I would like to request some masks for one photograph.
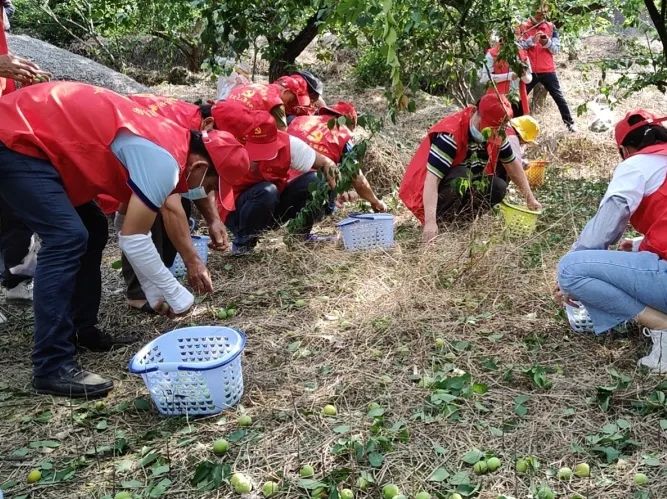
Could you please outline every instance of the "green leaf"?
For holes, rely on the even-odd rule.
[[[149,411],[151,406],[150,401],[150,400],[144,397],[138,397],[140,398],[136,398],[133,402],[134,408],[139,411]]]
[[[479,461],[484,457],[484,453],[480,450],[475,448],[464,454],[461,460],[466,464],[473,465]]]
[[[133,461],[125,459],[116,464],[116,472],[119,473],[125,473],[131,471],[133,468]]]
[[[163,475],[169,472],[170,468],[169,465],[165,464],[157,464],[151,467],[151,472],[154,477],[158,477]]]
[[[463,485],[467,485],[471,483],[469,472],[465,471],[458,472],[449,479],[449,483],[454,486]]]
[[[308,490],[313,490],[319,488],[326,488],[327,484],[318,480],[314,479],[299,479],[298,481],[299,487]]]
[[[383,463],[385,458],[383,454],[376,452],[372,452],[367,455],[369,456],[368,457],[369,463],[372,467],[377,468],[381,467]]]
[[[239,429],[241,430],[237,430],[229,435],[226,438],[229,442],[234,443],[238,442],[244,438],[245,438],[247,434],[247,430]]]
[[[12,457],[23,457],[27,456],[30,451],[28,448],[23,447],[13,451],[11,454]]]
[[[121,481],[121,487],[125,489],[138,489],[143,487],[144,483],[138,480],[134,479],[130,480]]]
[[[158,498],[163,496],[171,485],[171,480],[167,479],[163,479],[150,490],[149,495],[150,498]]]
[[[122,260],[117,260],[113,262],[112,261],[111,268],[115,270],[120,270],[122,267]]]
[[[667,431],[667,419],[662,419],[661,421],[660,419],[659,425],[662,430]]]
[[[434,470],[431,474],[427,480],[429,481],[436,482],[441,482],[446,480],[450,477],[450,473],[444,468],[440,467]]]
[[[108,423],[106,419],[102,419],[104,420],[101,420],[97,423],[96,428],[99,431],[103,431],[107,429],[108,427]]]
[[[347,425],[338,425],[340,426],[336,426],[333,430],[335,433],[342,434],[347,433],[350,431],[350,427]]]
[[[29,447],[32,448],[58,448],[61,444],[60,442],[53,440],[42,440],[40,441],[33,441],[29,443]]]
[[[657,457],[650,455],[645,455],[647,454],[643,455],[642,454],[643,464],[650,467],[657,467],[661,466],[661,462],[659,457]]]
[[[145,467],[151,464],[157,460],[160,456],[158,452],[154,450],[150,450],[139,462],[140,466]]]
[[[484,383],[473,383],[472,388],[472,390],[475,394],[482,395],[488,392],[488,385]]]
[[[377,408],[370,409],[368,412],[367,416],[371,418],[375,418],[383,416],[385,413],[385,408],[379,407],[375,407]]]
[[[46,410],[35,416],[34,421],[38,423],[42,423],[42,424],[50,422],[53,417],[53,413],[49,410]]]

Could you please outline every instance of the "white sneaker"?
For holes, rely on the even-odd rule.
[[[6,290],[6,301],[33,301],[33,280],[28,281],[23,281],[13,288]]]
[[[638,366],[647,368],[658,373],[667,373],[667,330],[662,330],[643,328],[643,334],[651,339],[653,343],[651,352],[646,356],[639,359]]]

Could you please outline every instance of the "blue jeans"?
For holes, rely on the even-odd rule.
[[[236,200],[236,210],[229,214],[225,223],[234,235],[233,243],[237,246],[254,247],[262,232],[283,223],[295,217],[311,198],[309,184],[318,181],[316,172],[308,172],[296,178],[280,193],[274,184],[267,182],[261,182],[252,186],[243,192]],[[308,234],[315,220],[313,218],[308,225],[306,235]]]
[[[42,241],[34,277],[33,303],[35,320],[34,347],[32,356],[34,376],[47,376],[75,359],[75,347],[72,340],[76,328],[96,325],[101,291],[101,279],[100,266],[102,253],[108,236],[107,221],[95,203],[89,203],[76,208],[71,203],[65,191],[58,171],[47,161],[13,152],[0,143],[0,198],[12,208],[14,213],[30,230],[39,235]]]
[[[558,282],[561,290],[584,305],[590,314],[596,334],[604,332],[625,321],[632,320],[645,308],[649,307],[667,313],[667,262],[651,252],[631,252],[600,250],[584,250],[569,253],[562,258],[558,267]]]

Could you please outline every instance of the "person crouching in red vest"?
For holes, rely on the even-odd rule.
[[[540,82],[551,96],[558,108],[563,121],[570,132],[575,132],[576,128],[569,107],[561,89],[553,56],[560,51],[560,40],[558,32],[553,24],[546,19],[549,12],[549,6],[543,1],[535,12],[535,16],[521,24],[518,29],[519,33],[519,45],[526,50],[530,61],[533,73],[533,79],[527,86],[528,94]]]
[[[271,113],[275,119],[277,128],[284,131],[288,126],[285,107],[287,103],[291,103],[294,98],[294,94],[286,90],[282,86],[275,84],[267,84],[253,83],[251,84],[237,86],[232,89],[227,97],[226,101],[237,101],[241,103],[251,110],[262,110]],[[206,107],[202,105],[202,112],[206,116]],[[211,107],[209,106],[209,116]]]
[[[291,121],[288,130],[289,134],[298,137],[307,143],[316,151],[324,155],[337,164],[342,162],[345,155],[351,152],[354,145],[352,133],[357,123],[357,111],[351,103],[342,101],[330,106],[323,106],[319,108],[317,116],[298,116]],[[354,178],[352,185],[359,196],[370,203],[374,211],[379,212],[388,211],[385,203],[377,197],[363,172],[359,171],[358,175]],[[346,116],[346,124],[337,123],[332,127],[328,126],[330,121],[342,116]],[[344,193],[336,202],[340,204],[350,199],[350,193]],[[299,177],[300,172],[291,170],[289,182]]]
[[[661,374],[667,373],[667,130],[662,124],[667,117],[657,117],[644,109],[637,109],[626,114],[615,126],[615,140],[623,161],[616,168],[596,214],[585,226],[568,254],[561,259],[558,267],[557,302],[573,305],[574,299],[584,306],[590,315],[595,333],[601,334],[626,321],[636,320],[643,328],[644,335],[652,339],[652,348],[649,354],[638,361],[639,366]],[[629,223],[644,238],[621,239]],[[617,251],[609,249],[620,241]]]
[[[512,116],[512,110],[509,102],[503,95],[487,94],[481,98],[477,107],[471,106],[445,117],[430,129],[408,166],[400,186],[399,196],[407,208],[411,210],[423,225],[423,242],[429,242],[438,235],[438,223],[467,210],[473,204],[475,209],[482,206],[490,207],[500,202],[505,196],[507,183],[496,175],[485,175],[484,171],[490,160],[495,165],[489,153],[496,146],[499,157],[509,176],[523,194],[530,209],[539,210],[541,206],[531,191],[521,163],[514,154],[507,138],[489,143],[483,130],[487,128],[494,131],[505,125]]]
[[[249,170],[248,154],[232,135],[219,131],[202,133],[185,129],[124,97],[105,89],[80,83],[53,82],[35,85],[18,90],[0,99],[0,197],[43,242],[34,276],[34,315],[33,386],[37,392],[76,397],[92,397],[104,395],[114,387],[112,381],[81,368],[76,361],[75,339],[91,332],[91,327],[81,328],[79,320],[99,305],[101,289],[100,263],[107,236],[107,221],[93,201],[101,193],[128,205],[119,237],[119,246],[133,267],[151,307],[165,314],[184,314],[194,303],[194,296],[176,280],[162,263],[149,235],[158,211],[170,194],[217,190],[220,203],[233,208],[233,186],[238,176]]]

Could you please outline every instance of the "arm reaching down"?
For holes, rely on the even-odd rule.
[[[377,197],[363,172],[359,171],[358,175],[353,179],[353,186],[355,190],[361,198],[369,202],[375,212],[387,212],[387,205]]]
[[[194,201],[195,205],[206,221],[208,226],[208,232],[211,239],[209,246],[212,249],[218,251],[225,251],[229,246],[228,234],[224,225],[220,218],[216,204],[217,192],[211,191],[205,199],[201,199]]]
[[[520,159],[516,157],[509,163],[504,164],[506,170],[508,175],[526,199],[526,203],[529,209],[535,211],[539,211],[542,209],[542,205],[536,199],[531,189],[524,169]]]
[[[166,200],[161,209],[161,213],[164,223],[167,236],[181,256],[186,267],[187,271],[188,282],[196,292],[205,293],[213,291],[212,281],[205,264],[202,261],[193,245],[190,233],[190,229],[185,211],[182,205],[181,196],[178,194],[172,194]]]

